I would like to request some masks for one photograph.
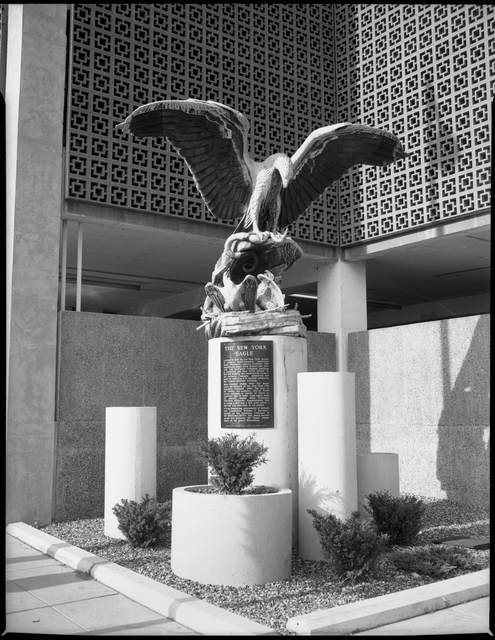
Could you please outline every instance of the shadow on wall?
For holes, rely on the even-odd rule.
[[[444,406],[438,426],[437,477],[448,498],[457,502],[485,506],[489,504],[489,359],[490,316],[482,315],[477,322],[468,350],[453,384],[451,378],[452,361],[455,356],[451,351],[453,337],[449,331],[449,321],[441,321],[440,331],[443,375],[443,388]]]
[[[309,509],[314,509],[322,513],[327,513],[344,514],[347,506],[344,496],[337,491],[334,491],[330,488],[322,485],[319,478],[302,468],[300,472],[299,489],[299,502]]]
[[[356,434],[357,454],[371,453],[371,424],[370,409],[371,405],[370,390],[370,353],[369,332],[350,333],[348,337],[349,345],[349,371],[355,373],[356,405]]]

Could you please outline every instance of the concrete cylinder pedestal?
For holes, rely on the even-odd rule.
[[[298,414],[299,418],[298,437],[299,479],[299,551],[301,558],[311,560],[320,560],[324,559],[317,533],[313,526],[313,519],[307,512],[308,508],[324,514],[331,513],[342,519],[347,519],[357,508],[356,435],[355,406],[355,373],[318,372],[318,373],[302,373],[298,375]]]
[[[124,535],[118,528],[118,521],[111,509],[123,499],[132,500],[139,503],[146,494],[156,498],[156,407],[106,407],[105,471],[104,534],[110,537],[125,539]]]
[[[217,338],[209,340],[208,401],[208,438],[217,438],[227,433],[236,433],[242,438],[252,434],[268,448],[267,456],[268,462],[254,469],[254,484],[272,486],[280,489],[285,488],[291,489],[293,505],[293,544],[297,546],[298,528],[298,471],[297,448],[297,374],[307,371],[307,339],[298,337],[273,335],[275,336],[247,336],[231,338]],[[253,343],[261,343],[272,342],[273,366],[273,385],[271,395],[273,406],[273,427],[263,428],[222,428],[222,393],[223,387],[221,349],[223,343],[248,346]]]
[[[397,497],[400,495],[399,479],[399,467],[398,454],[394,453],[390,453],[375,452],[375,453],[357,454],[357,487],[358,509],[362,516],[369,517],[368,513],[362,507],[365,496],[375,492],[386,491],[392,496]]]
[[[225,495],[193,492],[205,486],[175,487],[172,497],[172,519],[171,568],[177,576],[205,584],[227,585],[238,587],[260,585],[287,579],[291,573],[292,546],[291,529],[292,505],[290,489],[282,489],[277,493],[250,495]]]

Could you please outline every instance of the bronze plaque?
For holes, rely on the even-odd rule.
[[[221,343],[221,428],[274,428],[273,377],[273,341],[246,341],[239,342],[227,342]]]

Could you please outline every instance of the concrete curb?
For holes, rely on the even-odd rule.
[[[86,572],[100,582],[146,607],[203,635],[279,635],[272,629],[167,586],[62,541],[31,526],[19,522],[7,525],[6,530],[12,536],[77,571]],[[287,623],[287,629],[302,635],[349,635],[422,615],[489,595],[489,568],[482,571],[395,593],[290,618]]]
[[[287,629],[295,632],[300,635],[349,635],[419,616],[483,597],[489,596],[489,568],[481,571],[414,588],[329,609],[321,610],[291,618],[287,623]]]
[[[203,635],[279,635],[272,629],[260,624],[162,584],[62,541],[22,522],[8,524],[6,528],[7,533],[47,555],[77,571],[87,573],[103,584],[128,597],[138,603]]]

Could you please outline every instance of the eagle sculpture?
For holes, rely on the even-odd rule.
[[[137,108],[116,128],[139,137],[165,137],[186,162],[202,197],[212,215],[222,220],[239,220],[238,226],[226,242],[223,252],[214,269],[211,282],[206,286],[208,317],[213,307],[218,314],[239,309],[255,311],[262,307],[268,291],[274,300],[281,298],[276,290],[283,273],[303,254],[298,246],[287,234],[287,230],[330,186],[357,164],[384,166],[407,156],[398,138],[387,131],[359,124],[343,123],[321,127],[313,131],[291,157],[283,153],[275,153],[262,162],[254,161],[248,150],[249,121],[244,115],[228,106],[209,100],[188,99],[156,101]],[[255,282],[261,286],[262,295],[257,295]],[[266,280],[266,273],[274,276]]]
[[[291,157],[283,153],[273,154],[262,162],[254,161],[248,151],[249,121],[243,114],[223,104],[195,99],[157,101],[139,107],[117,127],[138,137],[166,137],[187,164],[196,185],[212,215],[223,220],[240,220],[239,231],[251,231],[263,238],[268,234],[282,231],[299,218],[323,193],[332,184],[357,164],[384,166],[407,156],[397,137],[389,132],[368,126],[343,123],[321,127],[312,132]]]

